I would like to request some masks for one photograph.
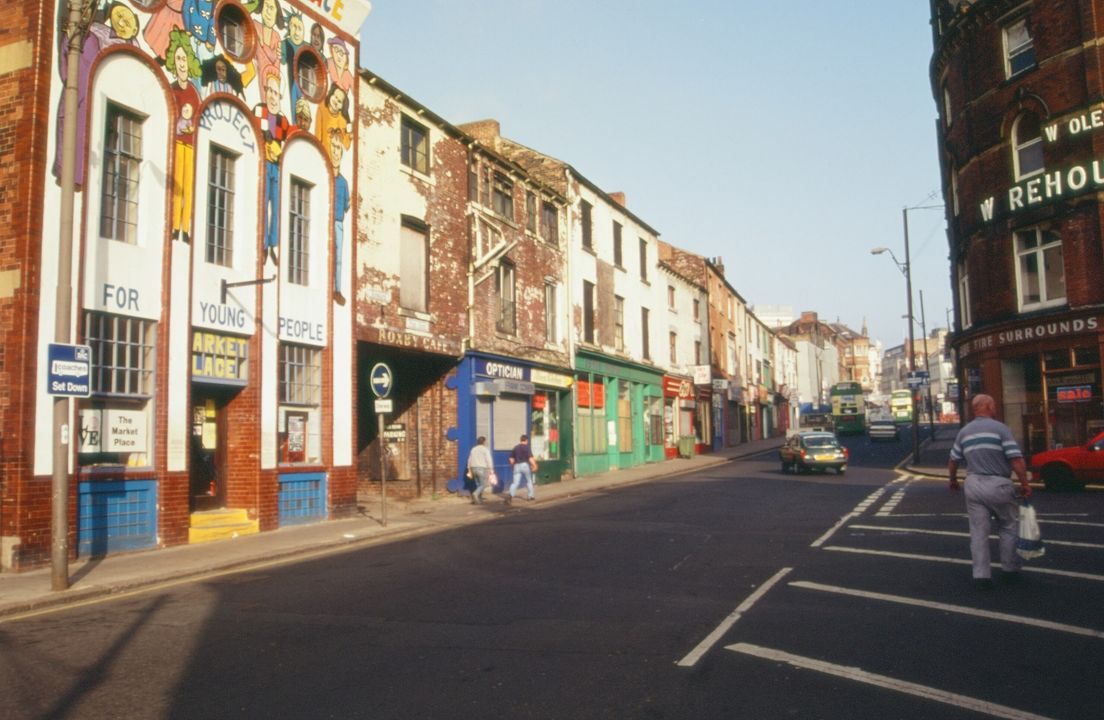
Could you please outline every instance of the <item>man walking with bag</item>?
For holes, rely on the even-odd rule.
[[[950,454],[948,473],[950,490],[957,491],[960,487],[956,472],[960,464],[966,464],[965,499],[969,521],[973,579],[976,587],[983,590],[992,588],[989,536],[992,516],[997,519],[1002,578],[1006,582],[1020,581],[1021,558],[1016,553],[1019,511],[1011,475],[1016,474],[1024,499],[1030,497],[1031,491],[1023,455],[1008,426],[995,419],[996,407],[994,399],[990,395],[979,394],[970,401],[974,418],[958,432]]]

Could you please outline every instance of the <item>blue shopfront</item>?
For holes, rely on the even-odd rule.
[[[509,483],[510,467],[507,458],[522,434],[529,435],[533,454],[538,460],[537,483],[541,484],[560,480],[571,468],[572,449],[571,396],[572,376],[566,371],[539,365],[519,359],[480,353],[469,353],[461,360],[454,382],[458,397],[457,427],[450,430],[450,438],[457,442],[458,477],[449,482],[450,491],[461,487],[468,455],[479,436],[486,437],[494,459],[496,473]]]

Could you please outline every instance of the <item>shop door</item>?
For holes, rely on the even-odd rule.
[[[190,510],[194,512],[220,508],[225,505],[227,460],[226,453],[226,400],[221,394],[213,393],[197,385],[193,387],[192,412],[191,421],[192,427],[190,469]]]

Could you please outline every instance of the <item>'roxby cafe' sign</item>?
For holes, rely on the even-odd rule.
[[[1011,186],[1000,203],[997,196],[991,196],[982,201],[979,207],[984,222],[990,222],[999,215],[1013,213],[1070,197],[1104,188],[1104,159],[1092,159],[1068,168],[1040,173]],[[1047,144],[1054,144],[1064,137],[1074,137],[1104,129],[1104,107],[1099,107],[1043,127],[1042,137]]]

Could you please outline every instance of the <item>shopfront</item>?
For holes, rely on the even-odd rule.
[[[680,441],[689,442],[695,449],[699,441],[695,435],[695,419],[697,415],[697,408],[694,393],[694,386],[689,379],[675,376],[664,376],[663,381],[664,425],[664,454],[667,459],[678,457]]]
[[[710,410],[712,419],[712,446],[714,451],[718,451],[724,448],[728,420],[725,408],[727,403],[728,385],[728,379],[721,378],[712,380],[711,406]]]
[[[460,363],[456,386],[458,399],[458,474],[466,469],[467,457],[478,437],[486,437],[499,478],[511,478],[508,456],[523,434],[529,436],[532,451],[538,462],[537,484],[559,481],[571,469],[572,433],[572,376],[563,370],[540,367],[520,359],[469,352]],[[457,476],[449,486],[454,489],[462,484]]]
[[[1104,427],[1104,398],[1101,391],[1100,347],[1103,318],[1095,315],[1080,315],[1042,321],[1017,323],[968,335],[957,345],[962,399],[968,419],[970,399],[980,393],[993,395],[1002,419],[1010,428],[1027,455],[1047,449],[1085,443]]]
[[[576,471],[580,476],[663,460],[666,432],[664,400],[662,390],[663,375],[650,368],[610,358],[596,353],[580,352],[576,358]]]

